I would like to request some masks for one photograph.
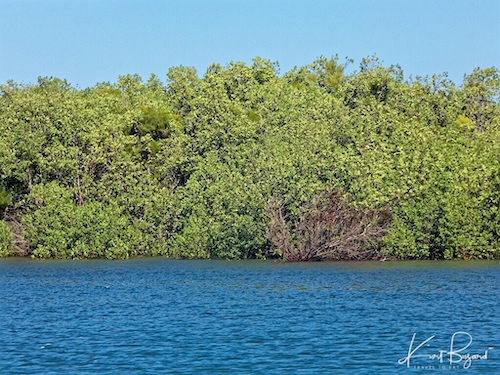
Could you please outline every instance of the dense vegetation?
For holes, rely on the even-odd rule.
[[[136,75],[120,76],[116,84],[102,83],[82,91],[57,78],[40,78],[36,85],[22,85],[10,82],[0,87],[0,256],[27,255],[37,258],[124,258],[143,255],[160,255],[190,258],[246,258],[277,257],[291,260],[352,259],[443,259],[500,258],[500,74],[496,68],[476,69],[457,87],[443,75],[406,80],[399,66],[383,67],[375,57],[363,60],[358,71],[348,75],[337,58],[321,58],[311,64],[280,75],[277,64],[257,57],[252,64],[211,65],[201,79],[193,68],[180,66],[169,69],[165,85],[154,75],[144,82]]]

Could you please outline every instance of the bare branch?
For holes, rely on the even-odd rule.
[[[352,207],[345,200],[340,191],[334,190],[318,194],[295,221],[284,214],[284,204],[278,199],[274,198],[269,202],[267,212],[270,222],[267,237],[277,248],[276,254],[289,261],[328,260],[362,260],[379,258],[376,247],[379,240],[387,233],[387,227],[391,220],[391,216],[388,211],[366,210],[359,210]]]

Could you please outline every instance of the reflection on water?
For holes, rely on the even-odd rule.
[[[180,261],[161,259],[140,259],[125,261],[34,261],[22,259],[0,260],[0,374],[329,374],[347,373],[366,374],[417,373],[448,364],[449,355],[440,360],[428,357],[435,353],[450,351],[450,342],[455,332],[463,331],[471,335],[474,341],[461,353],[473,355],[488,350],[487,359],[473,360],[467,373],[494,373],[500,366],[500,262],[359,262],[288,264],[266,261]],[[397,361],[406,357],[414,334],[414,348],[430,337],[435,336],[416,352],[410,367]],[[465,347],[465,335],[457,335],[455,345]],[[463,370],[464,362],[456,354],[454,365]]]

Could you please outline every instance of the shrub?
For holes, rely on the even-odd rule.
[[[1,220],[0,221],[0,257],[3,257],[11,255],[12,251],[12,247],[11,243],[12,239],[10,229],[8,225],[5,221]]]
[[[266,237],[275,245],[277,254],[289,261],[332,260],[361,260],[379,258],[378,245],[381,238],[386,234],[388,225],[392,219],[389,211],[379,210],[364,210],[352,208],[343,197],[341,192],[333,190],[321,193],[315,196],[309,204],[302,208],[300,216],[296,220],[285,213],[285,206],[277,199],[272,199],[269,203],[267,212],[270,220],[270,224]]]

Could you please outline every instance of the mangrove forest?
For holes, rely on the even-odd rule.
[[[152,74],[146,81],[137,75],[119,76],[116,83],[99,83],[83,90],[59,78],[40,77],[35,85],[9,81],[0,86],[0,256],[21,256],[76,259],[95,258],[122,259],[139,256],[164,256],[176,258],[279,259],[290,261],[329,260],[442,259],[500,259],[500,72],[496,67],[474,69],[458,85],[443,74],[425,77],[405,77],[401,66],[385,66],[375,57],[365,58],[352,73],[350,60],[322,57],[309,64],[281,74],[278,63],[256,57],[251,64],[236,62],[210,65],[201,77],[193,67],[171,67],[163,80]]]

